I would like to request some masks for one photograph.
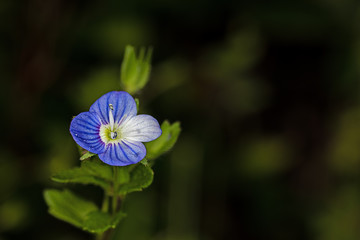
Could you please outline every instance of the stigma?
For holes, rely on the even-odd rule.
[[[110,129],[113,135],[114,127],[114,122],[113,109],[114,109],[112,104],[109,104],[109,119]]]
[[[116,139],[117,137],[117,132],[111,132],[110,135],[111,139]]]

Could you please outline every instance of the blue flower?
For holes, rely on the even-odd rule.
[[[89,112],[83,112],[76,116],[72,121],[70,127],[70,132],[76,143],[87,150],[98,155],[101,160],[107,164],[115,166],[123,166],[136,163],[143,159],[146,154],[146,149],[142,142],[148,142],[154,140],[160,136],[162,132],[157,120],[151,116],[142,114],[137,116],[137,107],[135,102],[131,95],[126,92],[120,91],[114,91],[106,94],[99,98],[90,108]]]

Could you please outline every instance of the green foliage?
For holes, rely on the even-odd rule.
[[[100,160],[97,158],[94,158],[81,162],[81,169],[82,167],[85,171],[94,176],[101,178],[105,180],[112,181],[113,179],[112,170],[110,166],[104,163]]]
[[[95,233],[100,233],[105,231],[109,229],[110,228],[115,228],[118,223],[125,217],[126,217],[126,214],[122,212],[118,212],[113,218],[110,214],[103,212],[99,211],[95,211],[88,214],[86,219],[83,224],[83,230],[84,230]]]
[[[70,183],[91,184],[102,187],[106,192],[110,193],[112,185],[113,177],[113,170],[111,166],[105,164],[97,158],[94,158],[83,161],[81,164],[81,167],[77,167],[72,169],[62,171],[56,174],[52,178],[52,180],[57,182],[64,183]],[[131,192],[140,191],[148,186],[152,183],[153,179],[153,172],[150,166],[145,162],[143,161],[140,163],[126,166],[122,167],[118,167],[117,182],[119,185],[119,194],[124,195]]]
[[[58,218],[62,220],[70,223],[78,227],[82,227],[82,225],[85,220],[87,215],[91,212],[98,210],[97,206],[93,203],[80,198],[68,190],[61,191],[52,189],[44,191],[44,197],[46,202],[49,206],[49,213]]]
[[[92,153],[88,151],[80,157],[80,160],[84,160],[89,158],[97,154]]]
[[[154,174],[153,171],[150,166],[146,165],[141,162],[135,165],[130,165],[122,169],[124,173],[123,173],[121,181],[122,180],[123,181],[119,188],[119,189],[118,193],[122,195],[137,191],[141,191],[152,184]]]
[[[53,176],[52,179],[53,181],[63,183],[74,183],[87,184],[91,184],[102,187],[102,188],[106,189],[110,188],[107,182],[100,178],[98,178],[83,170],[85,169],[81,168],[72,168],[74,169],[65,170],[58,173]]]
[[[104,190],[109,191],[111,186],[112,175],[112,171],[110,167],[102,162],[97,158],[85,160],[81,162],[81,167],[77,167],[72,169],[61,171],[53,176],[52,179],[54,181],[64,183],[72,183],[91,184],[102,187]]]
[[[49,189],[44,191],[44,196],[45,200],[49,207],[49,213],[55,217],[59,219],[67,222],[75,226],[87,231],[94,233],[100,233],[105,231],[111,228],[115,228],[116,224],[126,215],[121,212],[114,216],[109,215],[108,213],[103,212],[102,213],[94,203],[81,198],[68,190],[64,190],[62,191],[53,189]]]
[[[136,55],[134,47],[128,45],[126,47],[124,57],[121,68],[121,83],[126,91],[133,94],[142,89],[146,84],[148,80],[151,69],[151,64],[150,64],[152,52],[152,48],[149,48],[146,52],[145,48],[141,48],[138,58]]]
[[[180,124],[179,122],[176,122],[171,125],[168,121],[164,121],[161,126],[162,131],[162,135],[158,138],[152,142],[146,143],[147,153],[147,159],[151,160],[156,158],[172,148],[176,142],[181,131]]]
[[[151,168],[146,161],[141,161],[140,163],[117,168],[117,179],[114,178],[113,166],[107,165],[102,162],[97,158],[94,158],[82,161],[81,166],[71,169],[59,172],[52,177],[52,180],[63,183],[70,183],[93,184],[101,187],[104,189],[106,196],[112,195],[113,197],[124,196],[129,193],[137,191],[141,191],[152,183],[154,174]],[[117,212],[113,217],[107,213],[99,211],[98,207],[94,204],[77,196],[68,190],[61,191],[52,189],[44,192],[45,200],[49,207],[49,213],[57,218],[70,223],[84,230],[94,233],[101,233],[111,228],[115,228],[118,222],[126,216],[123,212]],[[114,194],[114,179],[119,187]]]

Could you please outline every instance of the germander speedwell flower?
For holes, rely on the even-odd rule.
[[[106,94],[99,98],[90,108],[89,112],[83,112],[76,116],[72,121],[70,127],[71,134],[77,144],[89,151],[98,155],[101,160],[107,164],[115,166],[123,166],[136,163],[143,159],[146,154],[146,149],[142,142],[148,142],[156,139],[162,134],[161,129],[157,120],[151,116],[143,114],[137,116],[137,107],[135,102],[131,95],[126,92],[120,91],[114,91]]]

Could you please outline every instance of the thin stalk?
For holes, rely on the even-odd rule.
[[[105,191],[104,196],[101,209],[103,213],[104,212],[108,212],[109,208],[109,196],[107,192],[106,193]]]
[[[118,200],[117,201],[118,195],[118,167],[114,166],[113,167],[113,174],[114,178],[113,185],[113,190],[112,207],[112,212],[114,216],[116,213],[117,208],[117,204]]]
[[[108,212],[109,208],[109,199],[110,197],[107,191],[104,191],[104,196],[101,209],[102,212]],[[104,240],[106,239],[108,234],[107,235],[105,231],[104,233],[96,234],[96,238],[94,239],[99,240]]]

